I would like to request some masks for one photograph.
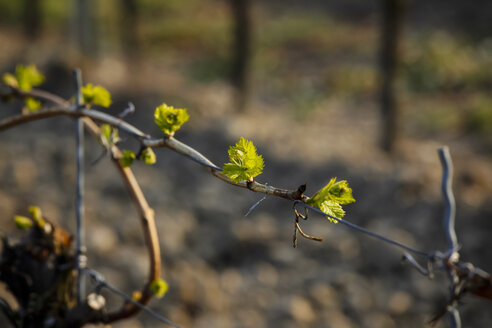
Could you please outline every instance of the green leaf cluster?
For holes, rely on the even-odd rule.
[[[17,215],[13,217],[17,228],[21,230],[26,230],[30,229],[33,225],[33,220],[29,218],[24,216]]]
[[[144,149],[143,149],[139,157],[139,159],[145,163],[145,164],[152,165],[156,163],[156,156],[152,148],[148,147]]]
[[[138,154],[138,159],[145,163],[146,164],[151,165],[156,163],[156,156],[152,149],[148,147],[144,149]],[[129,150],[123,150],[122,152],[122,156],[119,160],[120,164],[124,167],[128,167],[132,165],[133,163],[137,158],[134,152],[133,152]]]
[[[102,124],[100,128],[101,128],[100,142],[101,142],[104,147],[108,148],[117,143],[121,140],[118,133],[118,129],[115,128],[108,124]]]
[[[83,99],[83,103],[89,105],[98,105],[106,108],[110,106],[112,102],[110,93],[103,87],[98,85],[94,86],[89,83],[82,87],[81,91]]]
[[[45,221],[42,216],[42,212],[40,208],[37,206],[29,206],[28,210],[31,215],[31,218],[19,215],[14,216],[14,220],[17,227],[18,228],[22,230],[26,230],[30,229],[33,225],[35,222],[40,228],[44,228],[45,225]]]
[[[35,111],[41,108],[42,106],[41,102],[40,101],[36,99],[31,97],[27,97],[25,100],[26,107],[27,107],[29,111]]]
[[[22,65],[17,65],[15,75],[6,72],[3,76],[3,81],[6,85],[17,88],[24,91],[30,91],[34,85],[36,86],[44,82],[44,75],[39,72],[35,65],[30,65],[26,66]]]
[[[165,133],[170,136],[181,127],[182,124],[189,120],[189,115],[185,109],[178,109],[167,105],[163,103],[155,109],[154,118],[156,123],[161,130]]]
[[[127,167],[131,166],[136,158],[135,154],[132,151],[128,150],[123,150],[122,152],[122,156],[119,160],[119,161],[122,166],[123,167]]]
[[[230,163],[226,163],[223,168],[223,173],[235,183],[247,180],[252,181],[254,177],[262,173],[264,166],[264,161],[261,155],[258,155],[255,147],[252,142],[241,137],[235,146],[231,146],[228,151]]]
[[[320,190],[311,198],[306,201],[307,204],[318,208],[325,213],[342,220],[345,213],[341,205],[343,205],[355,202],[355,200],[352,194],[352,190],[349,186],[346,180],[336,182],[336,178],[332,178],[328,184]],[[337,221],[329,217],[326,217],[332,222],[337,223]]]
[[[15,75],[9,73],[5,73],[2,78],[3,82],[10,87],[17,88],[23,91],[30,91],[32,87],[41,84],[44,80],[44,76],[38,70],[35,65],[30,65],[26,66],[22,65],[17,65]],[[26,97],[25,102],[27,109],[31,111],[35,111],[41,107],[41,102],[34,98],[30,97]]]
[[[166,281],[160,278],[155,280],[150,284],[150,288],[151,290],[157,298],[162,298],[168,290],[169,287]]]

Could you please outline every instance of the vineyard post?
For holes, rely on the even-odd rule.
[[[82,270],[86,267],[86,255],[84,221],[84,126],[83,119],[80,117],[76,119],[76,241],[75,252],[76,260],[77,282],[77,302],[79,306],[82,303],[85,297],[85,278],[82,273]],[[82,86],[82,78],[80,69],[75,69],[73,73],[75,82],[76,90],[75,102],[77,110],[82,109],[82,94],[81,90]]]

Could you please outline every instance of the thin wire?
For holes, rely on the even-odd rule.
[[[101,273],[91,269],[84,269],[84,273],[90,276],[97,284],[106,288],[112,292],[120,296],[126,300],[126,301],[130,302],[141,309],[162,322],[176,328],[180,327],[168,319],[161,315],[144,305],[135,300],[123,292],[109,284]]]
[[[413,257],[412,255],[408,253],[404,253],[402,260],[407,261],[420,273],[425,276],[426,276],[430,277],[432,273],[431,271],[426,269],[419,264]]]
[[[403,249],[407,251],[421,256],[428,257],[431,255],[429,253],[417,250],[398,242],[391,239],[368,230],[348,221],[340,219],[325,213],[317,208],[311,206],[304,203],[300,201],[294,201],[295,205],[299,204],[300,205],[308,209],[324,216],[327,216],[334,220],[355,230],[375,238]]]

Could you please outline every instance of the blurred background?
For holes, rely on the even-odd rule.
[[[445,250],[446,244],[442,227],[443,201],[440,192],[441,169],[436,148],[448,144],[455,164],[454,190],[457,200],[457,232],[463,260],[492,272],[492,92],[492,1],[353,0],[339,1],[177,0],[71,0],[0,0],[0,72],[12,72],[17,64],[35,64],[47,77],[41,88],[69,99],[74,92],[71,69],[81,67],[84,81],[102,85],[111,92],[114,103],[107,111],[116,116],[132,101],[138,110],[126,120],[156,137],[161,133],[153,122],[153,110],[162,103],[188,109],[191,119],[176,135],[220,166],[227,161],[227,149],[242,136],[254,141],[267,166],[258,181],[293,190],[306,181],[310,196],[334,177],[350,181],[357,203],[347,206],[345,219],[424,251]],[[151,302],[152,308],[183,327],[422,327],[445,305],[448,293],[446,276],[439,272],[433,282],[400,261],[402,252],[315,215],[301,225],[305,232],[325,238],[321,244],[301,238],[297,249],[291,248],[295,222],[290,203],[269,197],[247,217],[243,215],[262,196],[219,182],[196,164],[167,149],[157,150],[157,164],[151,167],[136,163],[133,167],[151,206],[155,209],[162,250],[164,276],[171,288],[164,299]],[[25,125],[0,133],[0,214],[2,235],[18,237],[12,218],[16,214],[26,214],[28,205],[40,205],[45,215],[74,232],[74,121],[68,118],[54,118]],[[96,142],[87,138],[86,214],[89,266],[103,273],[109,282],[130,294],[145,281],[148,263],[138,218],[118,175],[107,158],[94,166],[89,165],[102,151]],[[460,308],[464,327],[484,327],[492,324],[491,302],[467,296]],[[151,327],[160,324],[148,315],[142,314],[114,327]],[[20,112],[22,102],[0,103],[0,119]],[[124,134],[122,147],[138,151],[138,145]],[[122,299],[108,294],[110,306],[118,306]],[[10,300],[4,286],[0,286],[0,295]],[[448,327],[446,319],[438,327]]]

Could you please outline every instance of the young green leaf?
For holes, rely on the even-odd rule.
[[[319,204],[319,208],[325,213],[329,215],[333,216],[337,218],[342,219],[345,214],[345,212],[340,204],[332,200],[326,200]],[[332,218],[327,216],[327,218],[330,222],[334,223],[338,223],[338,221]]]
[[[42,105],[40,101],[36,99],[31,97],[27,97],[25,100],[26,107],[27,107],[29,111],[33,112],[37,110],[42,107]]]
[[[28,210],[34,220],[42,219],[42,212],[40,208],[41,207],[31,205],[31,206],[28,207]]]
[[[128,150],[123,150],[122,152],[122,156],[119,160],[119,161],[122,166],[123,167],[127,167],[131,166],[136,158],[135,154],[132,151]]]
[[[16,215],[14,218],[15,223],[18,229],[25,230],[27,230],[32,227],[33,223],[33,220],[24,216]]]
[[[18,83],[17,79],[13,74],[9,73],[4,73],[2,77],[2,80],[4,84],[10,87],[16,88],[18,87]]]
[[[324,212],[341,220],[345,214],[345,212],[341,206],[347,204],[355,202],[355,200],[352,195],[352,189],[348,186],[348,182],[344,180],[336,182],[336,178],[332,178],[328,184],[320,190],[311,198],[306,201],[307,204],[318,208]],[[337,223],[336,220],[326,217],[332,222]]]
[[[82,95],[84,104],[93,105],[98,105],[104,107],[109,107],[112,102],[110,93],[103,87],[98,85],[94,86],[90,83],[82,87]]]
[[[29,213],[30,213],[33,220],[33,221],[37,223],[40,228],[44,228],[45,224],[45,220],[43,218],[41,209],[37,206],[29,206],[28,209]]]
[[[151,283],[150,288],[151,290],[157,298],[162,298],[168,290],[169,287],[168,286],[167,282],[160,278],[155,280]]]
[[[264,166],[264,161],[261,155],[257,155],[256,149],[252,142],[241,137],[235,146],[231,146],[228,151],[230,163],[226,163],[223,168],[223,173],[231,180],[236,183],[247,180],[252,181],[254,177],[262,173]]]
[[[153,148],[148,147],[143,150],[142,151],[139,158],[142,161],[146,164],[151,165],[156,163],[156,156],[152,149]]]
[[[100,141],[103,146],[107,148],[108,148],[122,140],[119,138],[118,129],[115,128],[108,124],[102,124],[100,128],[101,128]]]
[[[111,139],[112,129],[111,125],[107,124],[102,124],[100,128],[101,130],[101,135],[100,135],[102,143],[106,145],[104,146],[108,146],[111,142]]]
[[[26,66],[22,65],[17,65],[16,70],[16,77],[18,84],[18,88],[24,91],[31,91],[32,87],[41,84],[44,80],[44,76],[38,70],[35,65],[30,65]]]
[[[24,91],[31,91],[32,87],[40,84],[44,81],[44,77],[38,70],[35,65],[30,65],[26,66],[22,65],[17,65],[15,75],[8,73],[3,74],[2,81],[7,85],[14,88],[18,88]]]
[[[172,136],[181,126],[183,124],[189,119],[189,115],[185,109],[177,109],[171,106],[169,106],[164,103],[156,108],[154,115],[155,122],[162,131],[168,135]]]
[[[355,200],[352,195],[352,189],[348,185],[348,181],[344,180],[336,182],[336,178],[332,178],[329,183],[315,194],[312,198],[313,200],[324,199],[329,199],[341,204],[348,204],[356,201]]]

